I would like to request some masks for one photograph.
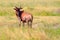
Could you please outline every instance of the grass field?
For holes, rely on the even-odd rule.
[[[26,0],[22,1],[24,0],[0,0],[1,1],[0,4],[0,15],[4,15],[2,14],[9,15],[7,14],[11,15],[10,14],[14,15],[13,12],[14,5],[15,6],[21,7],[19,6],[23,7],[24,10],[32,13],[33,15],[38,16],[60,16],[60,0],[28,0],[30,1]],[[3,11],[5,12],[2,12]]]
[[[60,40],[60,0],[28,0],[30,1],[26,0],[0,0],[0,40]],[[15,7],[13,6],[18,6],[18,7],[22,6],[25,11],[30,12],[33,16],[34,20],[33,18],[33,23],[32,28],[28,28],[26,24],[25,27],[21,26],[22,27],[19,27],[18,22],[18,20],[16,16],[15,17],[15,12],[13,8]]]
[[[27,26],[23,27],[21,26],[20,28],[18,25],[18,21],[15,16],[11,17],[7,16],[9,17],[1,16],[0,17],[0,40],[60,40],[60,17],[56,16],[44,16],[34,17],[33,26],[32,27],[34,28],[28,28]]]

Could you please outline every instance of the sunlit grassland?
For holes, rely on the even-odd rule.
[[[60,16],[59,18],[60,14],[60,0],[0,0],[0,40],[60,40]],[[15,6],[20,7],[20,6],[24,8],[23,9],[27,12],[31,13],[33,16],[33,23],[32,28],[29,28],[26,23],[25,27],[22,26],[22,22],[21,24],[21,28],[19,25],[18,20],[15,14],[14,8]]]
[[[40,7],[40,8],[37,7],[31,8],[30,7],[24,7],[23,9],[27,12],[28,12],[34,15],[33,16],[60,16],[60,9],[59,8],[56,8],[56,7],[54,8],[54,7]],[[8,15],[13,16],[15,13],[14,7],[0,7],[0,16],[8,16]],[[40,9],[40,8],[42,8]]]
[[[4,14],[7,15],[8,13],[13,14],[13,9],[16,6],[20,7],[20,6],[23,7],[23,8],[25,11],[31,12],[32,14],[36,16],[60,16],[60,1],[59,0],[29,0],[29,1],[28,0],[24,0],[24,1],[23,0],[0,0],[1,2],[0,2],[0,10],[2,10],[2,11],[0,11],[1,13],[0,14]],[[2,11],[4,11],[3,13]],[[6,11],[5,10],[6,10]],[[11,12],[11,13],[10,13]]]
[[[19,27],[17,18],[15,17],[17,16],[0,16],[0,40],[60,40],[60,17],[56,16],[52,17],[53,16],[44,16],[34,17],[33,25],[32,28],[27,27],[27,25],[24,26],[26,27],[20,26],[22,27]]]

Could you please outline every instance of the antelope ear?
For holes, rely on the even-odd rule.
[[[20,9],[24,9],[21,7],[20,5]]]

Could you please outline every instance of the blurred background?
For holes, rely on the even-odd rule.
[[[0,40],[60,40],[60,0],[0,0]],[[21,6],[22,7],[24,11],[31,13],[33,16],[33,23],[32,28],[29,28],[26,24],[24,28],[22,25],[22,22],[20,27],[18,21],[18,20],[16,16],[14,8],[15,6],[20,7]]]
[[[60,0],[0,0],[0,7],[1,11],[0,9],[0,15],[1,15],[5,14],[5,15],[9,14],[13,15],[13,9],[15,6],[20,7],[20,6],[25,10],[31,12],[33,15],[38,16],[60,16]],[[2,12],[3,10],[4,12],[5,13]],[[7,10],[7,11],[6,12],[6,10]],[[10,10],[10,11],[9,12],[9,10]],[[11,14],[11,12],[12,12],[12,13]],[[2,13],[3,14],[1,14],[1,13]]]

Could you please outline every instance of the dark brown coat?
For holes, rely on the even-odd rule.
[[[16,11],[16,15],[20,22],[19,21],[20,24],[18,25],[20,25],[22,21],[24,27],[24,23],[27,23],[29,27],[30,25],[32,28],[32,24],[33,18],[32,14],[29,13],[24,11],[23,9],[22,11],[22,8],[15,7],[14,10]]]

